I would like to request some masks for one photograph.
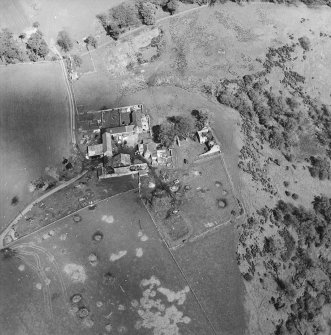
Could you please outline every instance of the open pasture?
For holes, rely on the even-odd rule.
[[[0,149],[1,153],[0,168],[1,183],[0,202],[1,221],[0,229],[4,228],[18,213],[22,209],[30,202],[34,195],[29,190],[29,185],[31,181],[42,176],[45,172],[46,167],[61,165],[62,159],[68,155],[71,147],[70,132],[69,101],[59,62],[54,63],[22,64],[0,68]],[[17,195],[18,199],[17,206],[11,206],[11,199]]]

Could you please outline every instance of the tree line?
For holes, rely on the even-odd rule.
[[[156,13],[158,9],[168,12],[172,15],[178,10],[179,4],[180,2],[187,3],[196,3],[200,5],[207,3],[207,0],[187,0],[183,1],[175,0],[136,0],[135,3],[131,3],[125,2],[108,10],[108,12],[98,14],[97,17],[105,30],[109,36],[116,40],[120,35],[122,33],[131,28],[137,27],[143,24],[147,25],[151,25],[155,24],[156,18]]]

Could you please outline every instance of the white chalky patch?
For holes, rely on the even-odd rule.
[[[154,276],[153,276],[148,280],[149,279],[144,279],[141,281],[141,285],[145,287],[146,286],[151,286],[153,288],[155,286],[160,286],[161,284],[159,280]]]
[[[141,286],[147,288],[142,292],[142,297],[139,301],[135,300],[131,300],[131,305],[140,317],[142,319],[136,322],[135,327],[137,329],[145,328],[146,329],[153,329],[152,334],[173,335],[180,335],[179,330],[178,323],[188,324],[191,320],[188,316],[184,316],[182,312],[178,310],[176,306],[173,303],[169,308],[164,304],[161,299],[155,297],[158,291],[167,297],[168,302],[177,302],[179,306],[185,302],[186,295],[189,291],[189,287],[186,287],[182,290],[178,292],[174,292],[166,288],[160,287],[160,282],[154,275],[149,279],[143,279],[141,282]]]
[[[185,287],[183,290],[176,292],[173,291],[163,287],[159,287],[157,290],[161,293],[167,297],[168,302],[176,302],[177,300],[178,305],[182,305],[185,301],[186,299],[186,295],[190,290],[188,286],[185,286]]]
[[[125,250],[121,251],[120,250],[117,254],[113,254],[113,252],[110,256],[110,261],[113,261],[111,262],[118,260],[123,257],[127,254],[127,251]]]
[[[123,311],[126,309],[125,306],[120,304],[118,307],[118,310]]]
[[[66,264],[63,270],[73,282],[79,282],[84,283],[87,277],[83,266],[76,264],[72,263],[70,264]]]
[[[61,241],[65,241],[67,238],[67,234],[62,234],[61,233],[60,238]]]
[[[97,301],[96,304],[97,307],[99,308],[103,306],[103,302],[101,301]]]
[[[49,278],[46,278],[45,281],[45,283],[47,286],[50,285],[51,281]]]
[[[147,235],[146,236],[145,234],[141,236],[140,240],[144,242],[148,240],[149,239]]]
[[[142,257],[143,256],[143,252],[142,248],[136,248],[136,257]]]
[[[85,327],[90,328],[92,328],[94,324],[94,321],[92,320],[88,317],[84,319],[82,323]]]
[[[60,236],[60,240],[64,241],[65,239],[66,241],[67,235],[68,234],[61,234]]]
[[[109,332],[109,334],[112,330],[112,325],[111,324],[107,324],[105,327],[106,332]]]
[[[140,230],[138,233],[138,237],[140,238],[143,234]]]
[[[22,272],[23,271],[25,270],[25,266],[26,265],[23,264],[19,265],[18,270]]]
[[[41,283],[37,283],[36,286],[37,289],[40,290],[42,289],[42,284]]]
[[[101,219],[103,221],[110,224],[114,222],[114,219],[112,215],[106,216],[108,215],[103,215]]]

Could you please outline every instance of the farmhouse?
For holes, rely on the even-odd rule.
[[[90,131],[102,133],[102,144],[94,144],[87,147],[87,154],[88,158],[99,156],[112,156],[113,142],[116,144],[126,144],[131,147],[138,145],[139,134],[146,133],[150,131],[150,121],[149,116],[143,113],[143,105],[134,105],[130,106],[91,112],[89,112],[79,119],[85,123],[85,127],[89,127]]]

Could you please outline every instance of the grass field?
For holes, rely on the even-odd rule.
[[[96,36],[101,35],[105,35],[102,28],[97,21],[96,15],[106,11],[110,8],[117,5],[123,1],[119,0],[114,0],[110,2],[106,0],[100,0],[96,1],[90,0],[73,0],[69,1],[63,0],[54,1],[48,0],[3,0],[0,4],[0,26],[9,28],[16,33],[20,33],[26,28],[31,27],[32,23],[36,21],[40,22],[40,28],[44,34],[48,43],[52,40],[56,40],[57,35],[59,31],[64,29],[68,31],[72,38],[81,42],[83,38],[91,34]]]
[[[175,250],[174,253],[179,264],[182,268],[192,288],[195,292],[197,296],[218,334],[234,335],[245,334],[246,328],[246,318],[243,304],[245,291],[244,287],[235,258],[235,242],[236,234],[234,226],[231,224],[226,226],[220,227],[215,231],[210,233],[203,238],[193,242],[189,242],[182,247]]]
[[[69,104],[60,64],[56,63],[44,63],[42,64],[9,66],[0,68],[0,104],[1,116],[0,120],[1,152],[0,168],[1,184],[0,200],[1,206],[1,219],[0,229],[4,228],[18,213],[18,209],[23,209],[30,201],[33,195],[28,189],[29,182],[43,175],[46,167],[61,164],[62,158],[68,155],[70,151],[70,131]],[[16,207],[10,206],[13,196],[18,196],[19,202]]]
[[[0,301],[11,300],[10,306],[1,305],[0,313],[2,320],[2,331],[7,335],[18,334],[22,332],[48,335],[59,334],[102,334],[110,332],[109,327],[116,334],[140,334],[189,335],[213,334],[207,319],[176,264],[162,242],[148,214],[134,190],[101,202],[94,211],[82,210],[79,214],[80,222],[74,222],[73,217],[60,221],[56,226],[44,228],[41,232],[22,239],[14,248],[17,252],[16,258],[0,259],[0,268],[2,275],[0,281]],[[87,318],[81,320],[77,315],[77,308],[88,308],[89,314]],[[70,299],[74,294],[80,294],[83,299],[74,305]],[[96,231],[103,237],[100,241],[92,240]],[[208,304],[218,303],[214,301]]]
[[[81,209],[88,206],[90,202],[97,203],[103,199],[114,195],[137,187],[136,182],[129,176],[112,179],[98,180],[96,173],[91,172],[69,186],[53,194],[37,204],[22,218],[17,223],[15,229],[19,237],[23,236],[47,225]]]
[[[0,28],[6,28],[10,29],[13,33],[21,33],[25,28],[30,26],[32,23],[27,12],[25,10],[23,6],[25,1],[6,0],[2,0],[0,4]]]

